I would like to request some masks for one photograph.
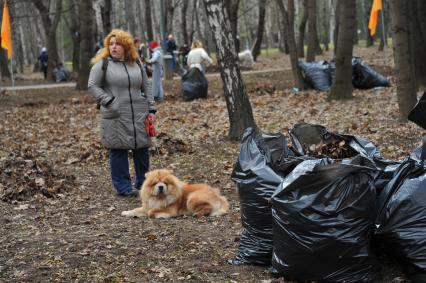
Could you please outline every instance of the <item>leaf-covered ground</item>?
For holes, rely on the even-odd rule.
[[[162,220],[123,218],[119,213],[139,205],[139,200],[116,198],[110,181],[107,165],[107,151],[100,146],[98,126],[99,114],[87,93],[66,89],[34,90],[0,94],[0,235],[0,282],[7,282],[237,282],[285,282],[281,279],[272,278],[267,269],[262,267],[229,265],[227,261],[233,258],[238,248],[241,227],[237,189],[229,177],[238,154],[240,144],[227,141],[228,119],[220,77],[209,77],[209,98],[185,103],[180,97],[180,81],[166,82],[167,99],[158,105],[158,127],[161,134],[158,140],[160,158],[153,150],[151,168],[166,167],[174,170],[176,175],[189,182],[205,182],[220,188],[230,201],[232,208],[229,214],[221,218],[196,219],[191,217]],[[390,52],[380,53],[370,50],[357,50],[374,68],[390,78],[394,86],[384,89],[363,91],[355,90],[353,100],[327,102],[325,93],[314,91],[293,92],[291,71],[269,72],[244,76],[257,124],[266,132],[286,132],[294,123],[305,122],[320,124],[335,132],[357,135],[373,141],[380,149],[384,157],[394,160],[402,160],[417,146],[424,131],[411,123],[399,123],[395,83]],[[289,68],[288,59],[280,55],[261,59],[256,69]],[[398,267],[386,259],[383,272],[383,282],[402,282],[403,278]]]

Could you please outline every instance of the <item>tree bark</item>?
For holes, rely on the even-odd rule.
[[[300,68],[298,64],[298,59],[296,43],[294,31],[294,23],[290,21],[295,17],[288,16],[295,12],[290,10],[287,12],[284,5],[283,0],[275,0],[281,13],[281,17],[282,25],[284,28],[284,33],[286,36],[286,41],[288,45],[293,76],[296,87],[302,90],[306,88],[302,74]],[[290,9],[294,9],[294,0],[288,0],[288,5],[286,6]]]
[[[79,0],[80,8],[80,15],[81,36],[82,40],[81,45],[81,66],[76,87],[77,90],[87,90],[88,86],[88,81],[90,70],[90,59],[92,56],[92,15],[92,0]]]
[[[260,56],[261,51],[261,47],[264,30],[265,20],[265,16],[266,8],[265,10],[266,0],[258,0],[259,13],[258,22],[257,34],[256,39],[251,51],[255,62],[257,58],[259,54]]]
[[[408,11],[408,3],[403,0],[392,0],[391,2],[392,24],[393,46],[395,66],[397,77],[397,95],[401,121],[407,121],[408,115],[410,111],[416,102],[416,87],[414,70],[413,66],[412,47],[410,43],[409,18],[411,16]]]
[[[346,0],[340,2],[339,21],[338,47],[336,54],[336,72],[335,81],[329,93],[329,99],[347,99],[352,98],[352,66],[351,62],[353,53],[354,32],[356,19],[356,0]]]
[[[150,41],[154,40],[153,30],[152,23],[151,12],[152,14],[151,5],[151,1],[149,0],[145,0],[145,21],[147,36],[148,40]]]
[[[365,37],[366,41],[366,47],[370,47],[370,46],[374,45],[374,36],[373,38],[370,34],[370,31],[368,27],[368,25],[370,17],[371,9],[372,5],[372,1],[370,0],[365,0],[362,2],[363,8],[362,6],[363,16],[363,26],[362,24],[365,33],[366,33]]]
[[[303,58],[304,56],[304,42],[305,34],[306,24],[308,20],[308,0],[303,0],[303,13],[301,21],[299,27],[299,35],[297,44],[298,56],[298,57]]]
[[[316,47],[316,1],[314,0],[308,0],[308,41],[306,61],[309,62],[315,61]]]
[[[241,74],[238,62],[238,58],[233,41],[231,28],[226,9],[225,9],[223,0],[204,0],[204,3],[208,17],[209,23],[216,46],[216,52],[224,89],[224,94],[227,106],[230,126],[228,134],[229,139],[235,141],[240,140],[245,129],[249,127],[257,128],[253,115],[251,106]]]

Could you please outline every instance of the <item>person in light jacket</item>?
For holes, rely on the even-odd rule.
[[[199,69],[203,72],[203,75],[205,72],[205,65],[207,64],[211,64],[213,63],[212,59],[208,56],[207,52],[203,49],[203,45],[202,44],[199,40],[194,40],[191,46],[191,50],[188,55],[187,62],[187,63],[190,69],[191,68],[195,67]]]
[[[161,47],[158,45],[157,41],[154,41],[150,42],[150,48],[152,51],[152,56],[150,60],[147,61],[152,65],[152,74],[153,92],[153,96],[155,100],[159,101],[163,101],[164,99],[164,92],[162,84],[163,70],[163,56]]]
[[[145,174],[149,169],[149,149],[151,142],[145,127],[145,121],[148,115],[154,115],[156,111],[150,85],[146,73],[137,63],[138,55],[133,43],[133,37],[127,32],[114,28],[104,39],[104,46],[91,61],[93,65],[91,69],[88,84],[89,92],[96,100],[100,106],[101,118],[100,125],[101,141],[102,145],[109,149],[109,163],[112,182],[119,196],[134,197],[138,195],[138,191],[145,179]],[[129,171],[128,150],[132,151],[136,178],[133,185]]]

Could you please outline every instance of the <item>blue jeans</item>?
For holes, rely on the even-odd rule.
[[[118,193],[124,193],[132,191],[132,182],[129,171],[128,150],[124,149],[110,149],[109,160],[110,171],[113,184]],[[145,179],[145,174],[149,169],[149,148],[141,148],[139,149],[133,149],[132,152],[135,170],[135,180],[134,187],[139,190]]]

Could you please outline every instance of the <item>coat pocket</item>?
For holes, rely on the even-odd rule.
[[[103,119],[114,119],[120,117],[119,108],[119,104],[120,104],[118,95],[116,96],[114,100],[111,104],[106,107],[105,106],[101,106],[101,115]]]

